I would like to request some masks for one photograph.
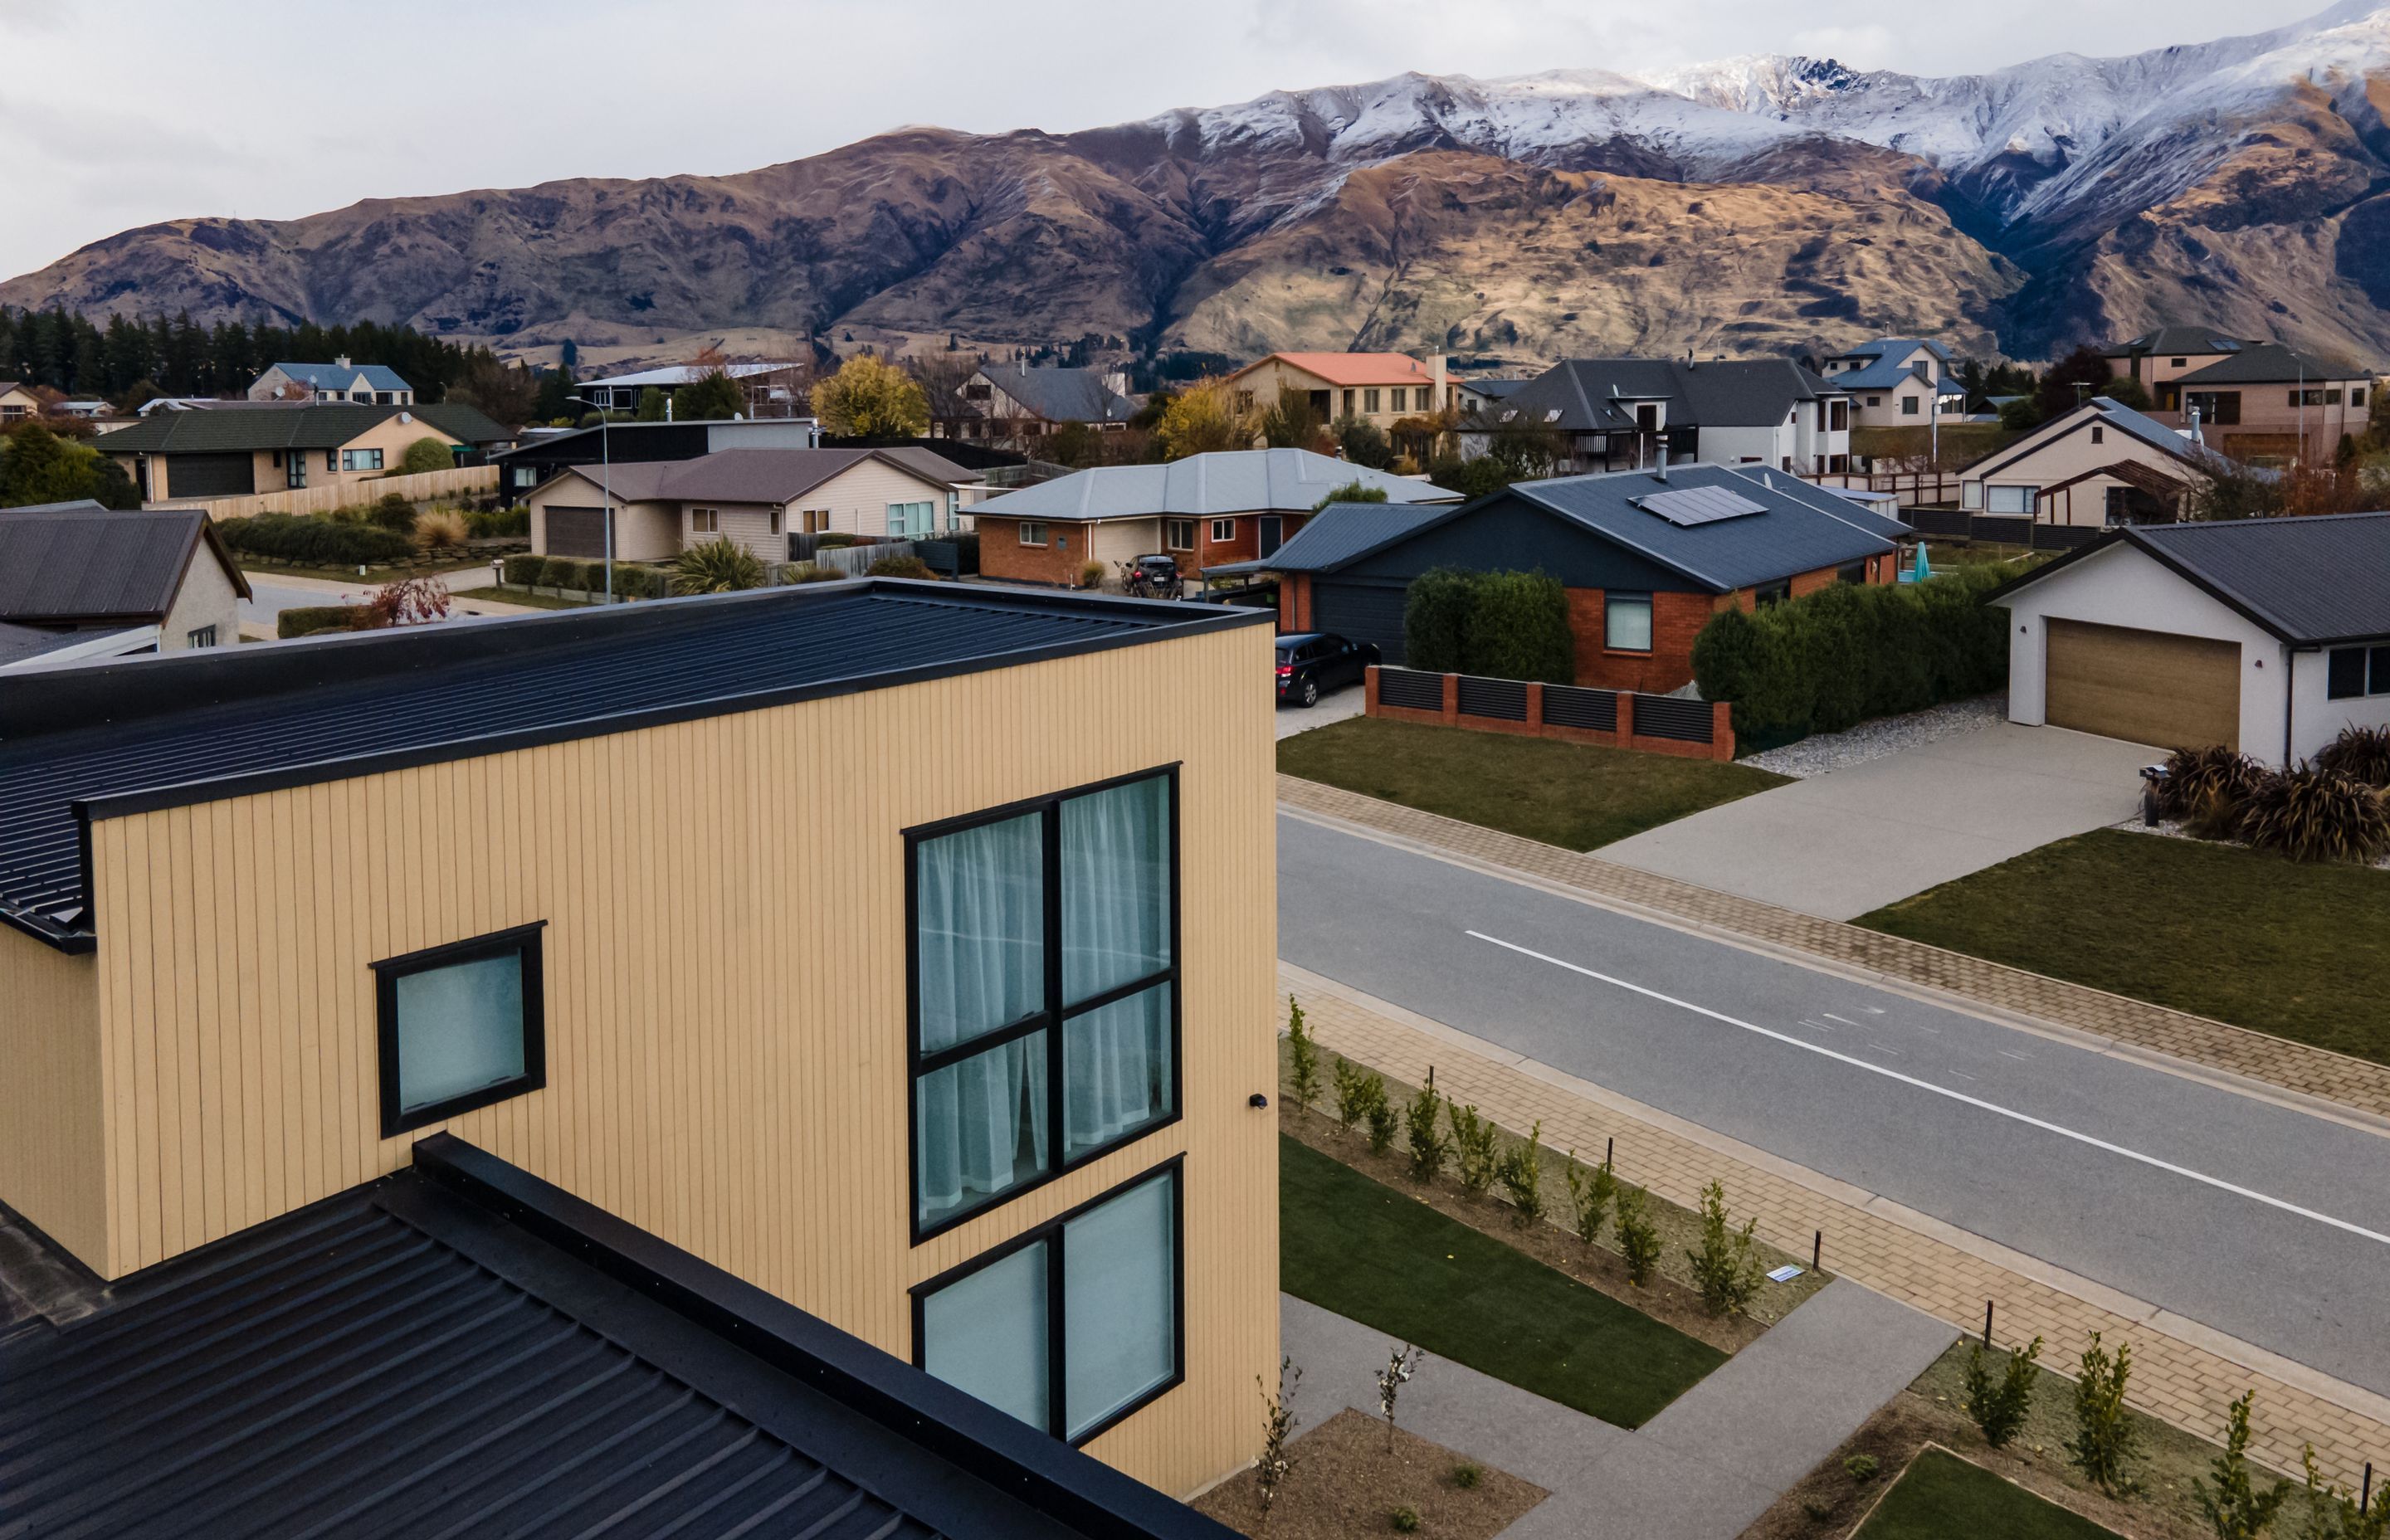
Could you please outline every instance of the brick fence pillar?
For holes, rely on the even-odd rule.
[[[1456,674],[1446,674],[1443,675],[1442,718],[1445,725],[1457,726],[1459,712],[1458,700],[1458,687],[1459,676]]]
[[[1544,685],[1539,682],[1528,682],[1525,687],[1524,726],[1532,733],[1541,736],[1544,728]]]
[[[1365,679],[1365,715],[1375,716],[1380,714],[1381,669],[1379,665],[1367,665]]]
[[[1616,734],[1619,746],[1631,749],[1635,747],[1634,704],[1636,697],[1633,691],[1622,690],[1617,692],[1616,708]]]
[[[1712,738],[1713,757],[1721,762],[1730,762],[1735,756],[1735,738],[1731,719],[1731,707],[1729,702],[1711,702],[1713,711]]]

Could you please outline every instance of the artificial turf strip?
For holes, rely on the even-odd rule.
[[[1854,1540],[1949,1540],[1953,1536],[1998,1537],[2001,1540],[2119,1540],[2114,1533],[1940,1449],[1922,1450],[1859,1530]]]
[[[1619,1427],[1638,1426],[1725,1361],[1727,1354],[1666,1326],[1291,1138],[1280,1136],[1281,1285],[1287,1292],[1419,1347],[1431,1357],[1449,1359]]]
[[[1731,800],[1785,783],[1785,778],[1751,766],[1358,716],[1282,739],[1278,744],[1278,769],[1286,774],[1574,851],[1587,851]]]
[[[2104,828],[2053,843],[1858,918],[1861,926],[2379,1062],[2390,1063],[2390,872],[2345,865],[2298,863],[2248,849]]]

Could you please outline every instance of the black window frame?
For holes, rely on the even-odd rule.
[[[2390,694],[2390,644],[2370,643],[2327,649],[2327,700],[2372,699]],[[2345,689],[2335,675],[2345,666],[2355,667],[2357,688]]]
[[[545,1027],[543,919],[371,962],[376,978],[376,1022],[382,1138],[386,1139],[483,1107],[544,1088],[546,1084]],[[410,1110],[402,1108],[401,1096],[396,986],[401,977],[510,952],[521,955],[524,1074]]]
[[[1650,657],[1656,648],[1656,603],[1653,592],[1639,590],[1605,591],[1603,597],[1603,625],[1602,652],[1638,657]],[[1622,602],[1641,602],[1647,618],[1647,645],[1640,648],[1620,647],[1611,641],[1611,611],[1613,605]]]
[[[1185,1093],[1183,1059],[1181,762],[1171,763],[904,830],[907,1077],[906,1085],[907,1152],[906,1198],[912,1245],[917,1247],[960,1225],[989,1214],[1067,1174],[1176,1124],[1184,1117]],[[1025,1017],[931,1054],[922,1051],[920,1031],[919,848],[922,843],[971,828],[1007,822],[1034,813],[1041,815],[1046,1005]],[[1169,961],[1164,969],[1098,993],[1074,1005],[1063,1005],[1060,857],[1060,810],[1065,802],[1150,779],[1167,782],[1169,830]],[[919,1200],[919,1084],[925,1075],[1040,1033],[1047,1038],[1045,1074],[1049,1133],[1046,1169],[976,1205],[962,1207],[924,1226]],[[1062,1025],[1066,1021],[1165,984],[1169,990],[1171,1107],[1163,1116],[1072,1157],[1065,1154],[1068,1137],[1062,1120],[1067,1104]]]
[[[1186,1382],[1187,1357],[1186,1306],[1186,1154],[1182,1151],[1102,1191],[1087,1200],[912,1287],[909,1292],[913,1367],[926,1372],[926,1304],[932,1295],[1038,1242],[1048,1242],[1047,1267],[1047,1425],[1043,1431],[1075,1448],[1086,1445]],[[1066,1353],[1067,1317],[1064,1292],[1064,1230],[1068,1224],[1148,1183],[1162,1180],[1173,1182],[1173,1370],[1169,1377],[1074,1436],[1067,1432],[1069,1416]]]
[[[1791,578],[1787,577],[1766,584],[1754,585],[1754,610],[1778,604],[1789,603],[1792,597]]]
[[[1869,580],[1869,558],[1862,558],[1841,565],[1837,568],[1837,582],[1845,584],[1864,585]]]

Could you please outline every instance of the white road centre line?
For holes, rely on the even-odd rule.
[[[1828,1020],[1847,1026],[1856,1027],[1859,1024],[1833,1013],[1820,1012]]]
[[[1999,1053],[2006,1057],[2021,1060],[2029,1060],[2033,1058],[2032,1054],[2006,1049],[1999,1049]]]
[[[1474,930],[1463,933],[1496,946],[1819,1056],[2258,1203],[2389,1247],[2390,1236],[2011,1108],[1947,1087],[1598,971]]]
[[[1891,1049],[1881,1045],[1871,1043],[1867,1046],[1871,1049],[1894,1057],[1901,1057],[1899,1051]]]

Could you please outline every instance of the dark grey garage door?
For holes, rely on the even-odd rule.
[[[256,491],[253,456],[247,453],[230,454],[176,455],[167,457],[167,498],[249,495]]]
[[[1315,629],[1377,645],[1386,663],[1398,664],[1404,661],[1404,618],[1407,589],[1401,585],[1315,580],[1313,621]]]
[[[546,511],[546,555],[581,558],[602,558],[606,556],[603,510],[597,507],[549,507]]]

